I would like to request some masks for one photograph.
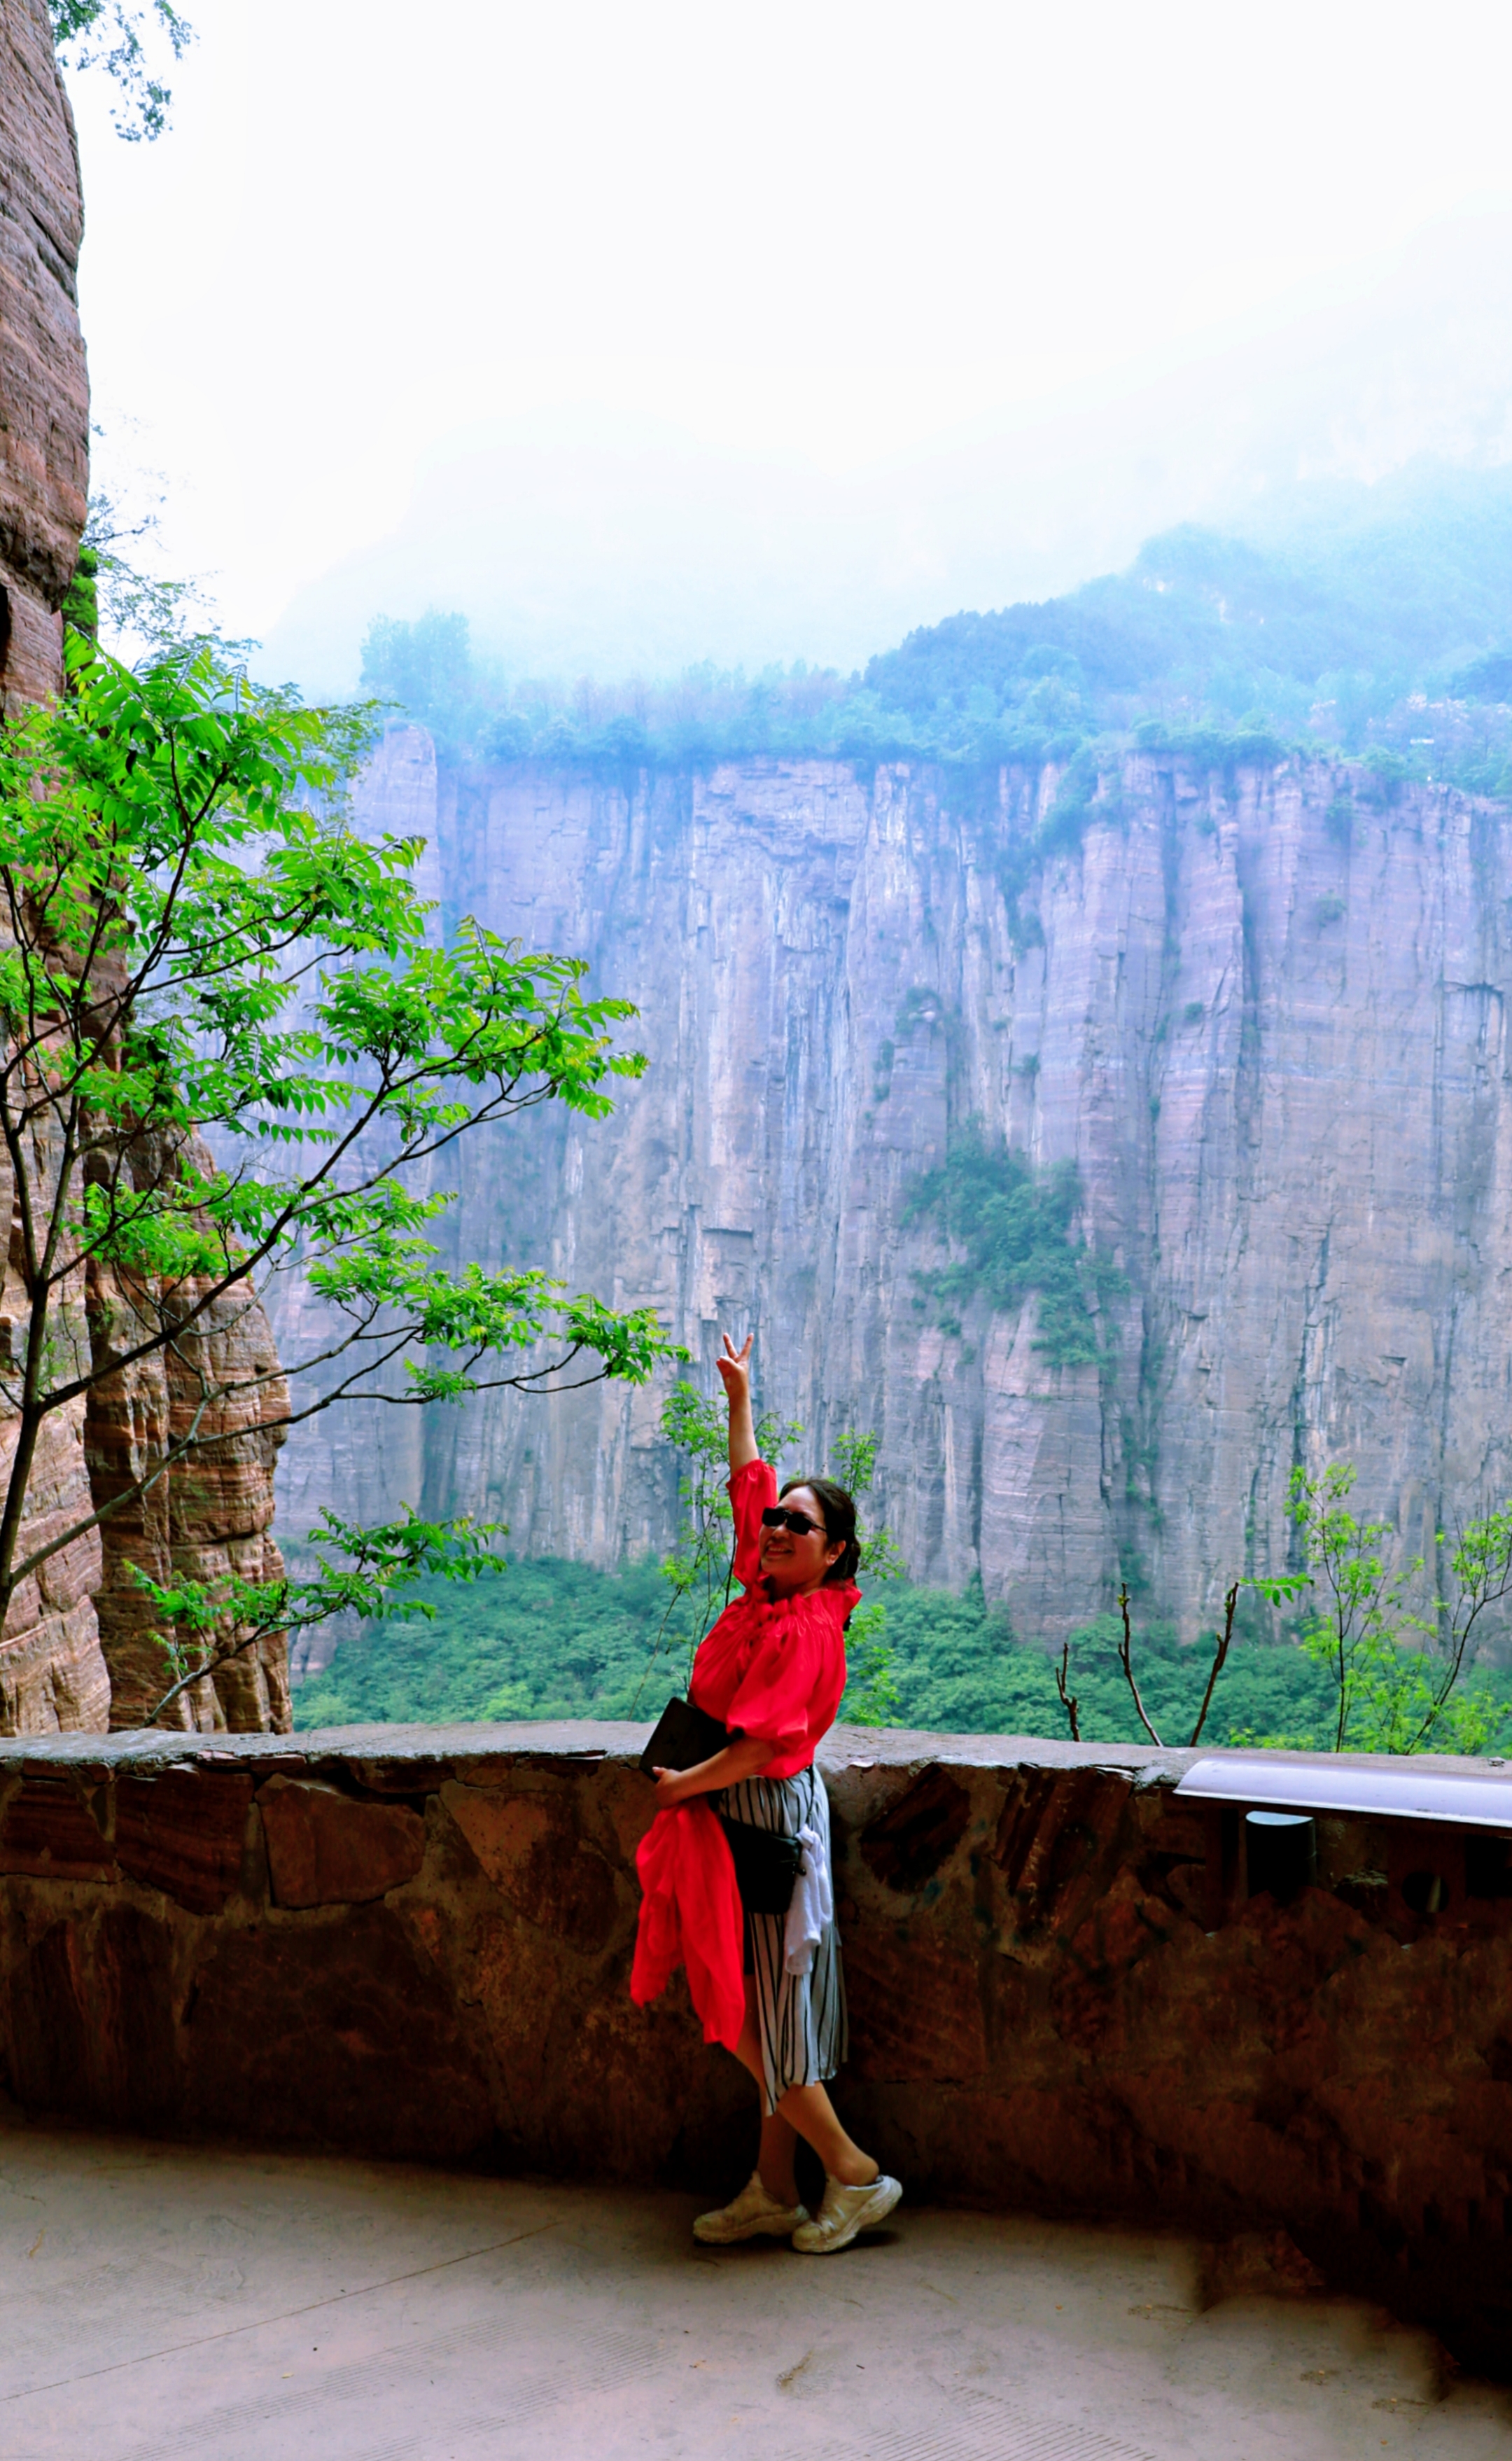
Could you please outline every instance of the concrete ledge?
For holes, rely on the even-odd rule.
[[[651,1722],[561,1721],[507,1723],[466,1723],[450,1725],[377,1723],[306,1730],[293,1734],[205,1734],[154,1729],[0,1739],[0,1774],[40,1762],[98,1764],[213,1764],[219,1761],[350,1761],[366,1752],[399,1763],[488,1760],[505,1754],[543,1752],[565,1759],[619,1759],[633,1765],[651,1732]],[[834,1728],[818,1754],[825,1771],[855,1766],[909,1766],[929,1760],[994,1767],[1025,1762],[1051,1767],[1109,1766],[1156,1772],[1173,1782],[1208,1751],[1116,1744],[1073,1744],[1036,1737],[952,1735],[922,1730],[842,1726]],[[1455,1760],[1440,1765],[1457,1768],[1491,1765]]]
[[[1512,2367],[1512,1897],[1486,1892],[1455,1830],[1350,1815],[1319,1817],[1319,1882],[1288,1907],[1246,1894],[1233,1809],[1174,1798],[1194,1752],[842,1728],[824,1746],[854,2044],[838,2093],[852,2123],[919,2195],[1176,2226],[1210,2238],[1283,2229],[1325,2277],[1430,2323],[1468,2361]],[[703,2044],[680,1983],[644,2013],[626,1991],[638,1902],[633,1855],[652,1806],[635,1763],[645,1725],[349,1728],[291,1736],[83,1735],[10,1744],[0,1756],[0,2041],[11,2091],[26,2109],[171,2135],[207,2134],[552,2174],[722,2191],[748,2167],[754,2118],[744,2075]],[[1406,1883],[1436,1872],[1437,1913],[1415,1915]]]

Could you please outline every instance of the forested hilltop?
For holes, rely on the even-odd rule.
[[[473,650],[462,616],[434,611],[412,623],[379,618],[366,642],[363,682],[430,729],[443,758],[609,769],[685,768],[761,754],[876,760],[913,758],[964,766],[1070,761],[1105,742],[1263,759],[1296,745],[1369,757],[1399,777],[1429,777],[1493,796],[1512,791],[1512,474],[1417,463],[1374,486],[1298,489],[1240,536],[1186,525],[1149,541],[1130,568],[1053,600],[956,616],[916,632],[848,677],[799,664],[752,675],[698,666],[672,682],[553,684],[507,674]]]

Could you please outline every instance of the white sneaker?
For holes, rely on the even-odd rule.
[[[842,2250],[862,2231],[877,2225],[892,2212],[904,2194],[899,2181],[881,2173],[873,2182],[863,2186],[846,2186],[828,2175],[820,2215],[793,2232],[793,2247],[802,2253],[824,2254]]]
[[[703,2243],[731,2244],[759,2236],[790,2236],[799,2225],[809,2225],[808,2210],[804,2205],[783,2206],[769,2194],[756,2171],[744,2190],[725,2208],[699,2215],[693,2223],[693,2235]]]

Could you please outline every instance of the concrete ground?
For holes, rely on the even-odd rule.
[[[464,2177],[365,2163],[171,2147],[21,2128],[0,2132],[0,2461],[593,2461],[795,2450],[809,2461],[1376,2461],[1384,2451],[1438,2461],[1504,2461],[1512,2398],[1493,2387],[1439,2385],[1432,2344],[1349,2301],[1233,2300],[1201,2309],[1196,2251],[1180,2240],[903,2206],[887,2232],[836,2258],[801,2258],[780,2243],[705,2251],[690,2237],[691,2198]]]

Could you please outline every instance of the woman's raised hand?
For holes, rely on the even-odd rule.
[[[750,1392],[750,1361],[755,1333],[749,1333],[741,1348],[736,1352],[729,1336],[726,1332],[722,1337],[722,1353],[716,1359],[715,1363],[732,1408],[743,1401],[748,1401]]]
[[[715,1362],[725,1388],[729,1408],[729,1460],[733,1474],[758,1457],[752,1414],[750,1388],[750,1361],[754,1337],[750,1333],[737,1352],[727,1333],[722,1336],[722,1352]]]

